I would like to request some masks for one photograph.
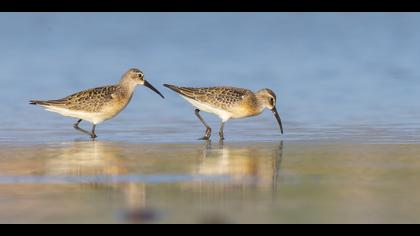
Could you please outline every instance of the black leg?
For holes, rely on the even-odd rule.
[[[79,124],[82,122],[82,119],[78,120],[74,125],[75,130],[76,129],[79,128]]]
[[[221,127],[219,132],[220,138],[220,140],[224,140],[225,139],[224,136],[224,126],[225,124],[226,123],[222,122]]]
[[[206,128],[206,132],[204,137],[200,139],[205,140],[209,140],[211,136],[211,131],[212,131],[210,127],[204,120],[199,113],[200,111],[201,110],[197,109],[195,111],[196,116],[199,118],[202,123]]]
[[[93,139],[97,137],[95,134],[95,126],[96,128],[95,124],[94,127],[92,131],[92,132],[87,131],[79,127],[79,125],[82,121],[81,119],[77,121],[73,126],[75,129],[83,133],[90,135]]]
[[[95,133],[96,127],[96,125],[93,125],[91,134],[91,138],[93,139],[97,138],[96,131]]]

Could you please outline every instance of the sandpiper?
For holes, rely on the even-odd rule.
[[[195,113],[206,128],[206,131],[203,140],[209,140],[211,136],[211,128],[200,115],[200,111],[212,113],[220,117],[222,121],[221,127],[219,133],[221,140],[224,140],[224,125],[228,120],[245,118],[260,115],[266,107],[273,112],[278,122],[282,135],[283,133],[283,129],[281,119],[276,108],[276,95],[272,90],[268,89],[261,90],[256,93],[246,89],[230,87],[191,88],[187,87],[181,87],[165,84],[163,85],[178,93],[195,107],[196,107]]]
[[[113,118],[125,108],[131,100],[135,89],[139,85],[143,85],[149,88],[164,98],[162,94],[148,82],[144,78],[143,72],[138,69],[134,68],[127,71],[118,84],[90,89],[71,95],[62,99],[45,101],[35,100],[31,100],[30,104],[35,105],[39,105],[49,111],[61,114],[62,116],[77,118],[78,120],[74,125],[75,129],[91,136],[92,139],[98,138],[95,132],[96,125]],[[81,129],[78,125],[84,120],[94,124],[91,132]]]

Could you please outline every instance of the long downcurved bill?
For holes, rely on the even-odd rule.
[[[145,79],[144,84],[144,86],[148,87],[150,89],[155,92],[163,98],[165,98],[160,92],[147,81]]]
[[[280,116],[278,112],[276,107],[275,106],[272,110],[273,113],[277,120],[280,127],[281,133],[282,135],[283,133],[283,128]]]

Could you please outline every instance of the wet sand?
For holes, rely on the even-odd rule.
[[[105,141],[77,141],[44,145],[34,144],[19,146],[1,145],[0,151],[0,223],[251,223],[420,223],[420,191],[418,187],[420,176],[419,144],[375,144],[292,142],[237,142],[213,143],[199,142],[188,144],[134,144]]]

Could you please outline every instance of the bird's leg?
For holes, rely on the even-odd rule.
[[[81,119],[77,121],[73,126],[75,129],[81,132],[89,135],[93,138],[94,138],[98,137],[95,135],[95,124],[93,130],[92,129],[92,133],[83,129],[79,127],[79,125],[82,121],[82,119]]]
[[[221,127],[219,132],[220,140],[224,140],[225,139],[224,136],[224,127],[225,123],[223,122],[222,122]]]
[[[210,127],[204,120],[199,113],[200,111],[201,110],[197,109],[195,111],[196,116],[199,118],[202,123],[206,128],[206,132],[204,137],[200,139],[205,140],[209,140],[211,136],[211,131],[212,131]]]
[[[96,129],[96,125],[93,125],[91,134],[91,138],[93,139],[97,138],[96,131],[95,133]]]
[[[81,119],[77,121],[73,126],[75,129],[79,128],[79,125],[82,121],[82,119]]]

